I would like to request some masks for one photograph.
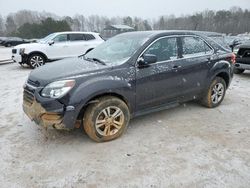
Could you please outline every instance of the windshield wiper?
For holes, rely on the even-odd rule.
[[[92,60],[97,62],[103,65],[105,65],[107,64],[103,61],[97,58],[92,58]]]
[[[90,61],[94,61],[99,63],[103,65],[105,65],[107,64],[103,61],[97,58],[89,58],[83,55],[84,56],[80,56],[78,57],[83,57],[85,60]]]

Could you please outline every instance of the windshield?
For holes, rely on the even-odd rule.
[[[39,42],[45,43],[51,40],[55,37],[56,33],[53,33],[39,40]]]
[[[121,64],[127,61],[148,39],[149,33],[137,34],[139,33],[125,33],[127,34],[122,34],[112,38],[105,42],[100,45],[93,50],[88,53],[85,57],[87,59],[94,59],[92,58],[98,59],[102,61],[106,64]]]

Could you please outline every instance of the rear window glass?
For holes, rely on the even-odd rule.
[[[84,35],[82,34],[71,34],[69,35],[70,41],[78,41],[85,40]]]
[[[92,40],[96,38],[92,35],[90,34],[89,34],[85,34],[85,40]]]
[[[189,57],[203,55],[210,53],[212,50],[203,40],[197,37],[183,37],[182,39],[183,53],[183,57]]]

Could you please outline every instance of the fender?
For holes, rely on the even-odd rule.
[[[216,76],[221,75],[225,80],[227,84],[228,87],[231,81],[230,77],[231,79],[233,76],[233,67],[230,62],[229,62],[225,60],[221,60],[219,61],[214,63],[208,74],[207,80],[208,80],[206,84],[206,88],[208,87],[211,82]]]
[[[33,54],[38,54],[36,53],[41,54],[42,54],[47,62],[48,58],[43,52],[39,51],[33,51],[27,54],[28,57]]]
[[[108,94],[112,94],[117,95],[122,97],[123,99],[127,104],[129,108],[131,113],[133,113],[135,108],[135,84],[131,84],[130,80],[128,80],[124,78],[116,76],[102,76],[104,77],[94,78],[86,81],[79,85],[70,98],[71,99],[68,104],[69,105],[73,105],[75,108],[75,115],[74,119],[76,120],[78,115],[83,107],[87,105],[91,100],[99,96]]]

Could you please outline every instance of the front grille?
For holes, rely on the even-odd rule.
[[[23,96],[23,100],[27,105],[31,106],[33,104],[34,98],[34,93],[26,89],[24,89]]]
[[[15,54],[17,53],[17,49],[12,49],[12,53]]]

